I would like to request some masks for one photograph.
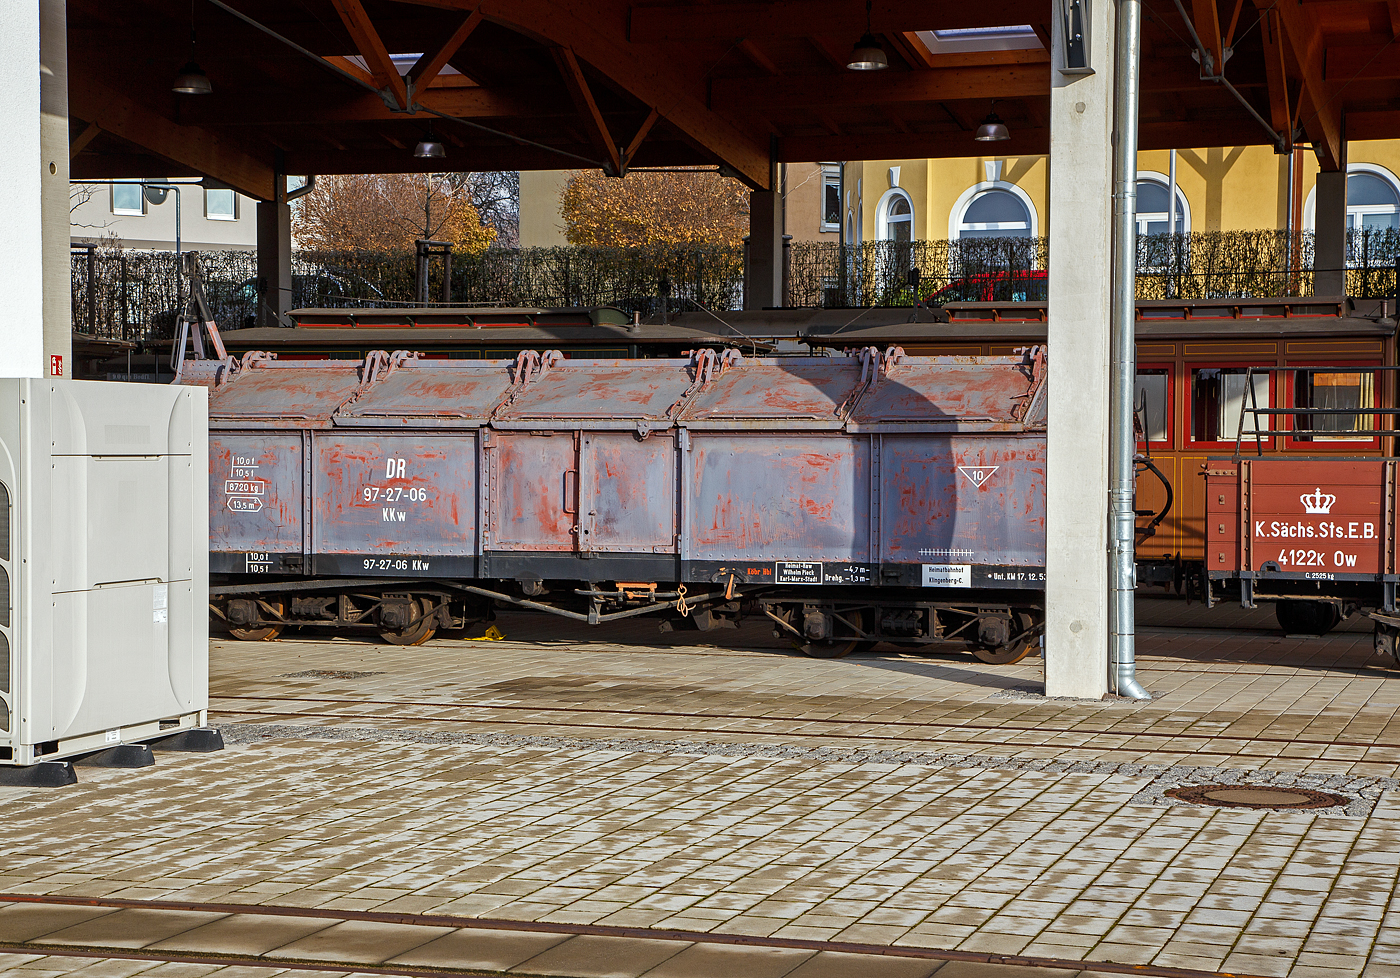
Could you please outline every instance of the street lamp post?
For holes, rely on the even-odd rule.
[[[177,308],[183,310],[182,231],[182,198],[180,185],[168,183],[142,183],[142,190],[145,198],[151,205],[161,205],[167,199],[169,191],[173,190],[176,194],[176,226],[175,243],[177,298]]]

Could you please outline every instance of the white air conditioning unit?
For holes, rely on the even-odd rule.
[[[207,541],[208,533],[207,389],[193,387],[59,380],[0,380],[0,783],[66,783],[74,778],[66,759],[150,752],[129,747],[204,729],[208,703]]]

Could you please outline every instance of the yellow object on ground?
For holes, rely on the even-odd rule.
[[[506,636],[496,626],[490,626],[482,636],[468,639],[471,641],[497,641],[504,640]]]

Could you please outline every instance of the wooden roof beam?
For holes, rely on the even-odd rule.
[[[1224,70],[1223,48],[1221,31],[1216,0],[1192,0],[1192,16],[1195,23],[1195,29],[1205,48],[1204,54],[1210,58],[1210,64],[1201,64],[1202,74],[1220,76]]]
[[[621,152],[621,159],[622,175],[625,175],[626,170],[648,134],[660,117],[659,111],[653,108],[629,143]]]
[[[1260,32],[1268,84],[1271,123],[1275,130],[1285,135],[1286,146],[1291,148],[1294,121],[1288,89],[1288,76],[1284,44],[1277,12],[1272,9],[1272,0],[1263,0],[1271,5],[1260,10]]]
[[[285,162],[289,172],[305,172],[323,175],[371,173],[440,172],[445,166],[455,171],[535,170],[568,168],[577,164],[567,157],[538,148],[513,145],[485,145],[471,140],[463,150],[450,149],[446,160],[416,159],[408,153],[385,146],[381,148],[352,147],[342,151],[304,149],[286,153]],[[667,143],[659,147],[664,157],[681,165],[700,165],[707,162],[706,158],[682,145]],[[586,143],[572,143],[558,147],[574,154],[588,154],[592,148]]]
[[[663,107],[667,125],[695,149],[697,163],[720,161],[732,167],[751,188],[768,189],[772,178],[767,140],[761,140],[706,105],[700,71],[688,86],[666,52],[627,43],[625,21],[626,8],[617,8],[618,17],[604,16],[602,11],[583,4],[561,4],[554,0],[404,0],[436,7],[462,10],[479,9],[487,20],[550,47],[564,46],[612,84],[644,105]],[[541,169],[561,166],[558,161]]]
[[[331,0],[358,51],[369,67],[374,85],[386,93],[386,97],[393,99],[399,108],[408,108],[409,102],[405,80],[398,72],[382,40],[370,20],[360,0]]]
[[[738,50],[746,56],[749,61],[769,75],[779,76],[780,72],[777,67],[758,47],[751,39],[744,38],[738,45]]]
[[[390,109],[377,94],[366,92],[355,94],[348,87],[346,96],[324,102],[308,96],[293,101],[252,93],[236,100],[231,97],[216,105],[190,100],[180,107],[180,122],[214,127],[307,124],[326,122],[360,122],[410,120],[421,116]],[[461,118],[477,119],[546,118],[564,115],[568,110],[555,104],[558,100],[551,89],[512,90],[509,95],[493,89],[471,88],[432,88],[415,96],[416,105]]]
[[[698,40],[732,41],[735,37],[796,37],[818,33],[856,38],[867,30],[864,5],[846,0],[778,0],[770,3],[720,3],[631,6],[628,41],[635,44],[694,42]],[[877,34],[1031,23],[1044,17],[1039,4],[1018,0],[988,0],[982,3],[932,6],[925,0],[875,0],[870,13],[870,29]]]
[[[423,92],[434,82],[443,68],[481,22],[483,18],[480,10],[475,10],[466,17],[436,52],[423,54],[409,71],[406,81],[409,92],[415,94]]]
[[[968,131],[942,129],[935,132],[880,135],[815,136],[789,136],[779,138],[779,162],[795,163],[842,159],[886,159],[959,158],[987,156],[987,144],[977,142]],[[1145,122],[1140,124],[1140,144],[1142,149],[1166,149],[1194,144],[1227,146],[1248,143],[1265,144],[1268,138],[1260,126],[1241,126],[1237,120],[1209,121],[1189,121]],[[1048,153],[1049,131],[1046,127],[1016,126],[1011,128],[1011,140],[995,144],[997,157],[1040,155]],[[1370,130],[1393,124],[1400,112],[1390,117],[1365,120]]]
[[[1344,151],[1340,107],[1333,102],[1323,75],[1324,49],[1320,32],[1310,9],[1299,4],[1284,3],[1275,5],[1287,41],[1297,63],[1303,84],[1298,107],[1303,128],[1316,149],[1322,169],[1331,172],[1343,167]]]
[[[559,46],[552,49],[551,53],[578,112],[588,126],[588,135],[596,150],[602,154],[611,167],[612,175],[623,176],[621,155],[618,146],[613,140],[573,51],[566,47]]]
[[[92,73],[74,72],[69,75],[69,107],[72,115],[87,120],[109,133],[182,166],[217,179],[246,195],[262,200],[274,198],[274,173],[271,161],[260,159],[247,151],[247,140],[227,137],[198,126],[180,125],[92,77]]]
[[[756,112],[802,106],[861,106],[938,101],[1049,96],[1050,74],[1048,63],[927,70],[904,72],[853,73],[797,77],[734,79],[715,79],[711,87],[712,106],[719,111]]]
[[[101,127],[96,123],[90,123],[81,133],[70,142],[70,160],[78,155],[95,137],[101,133]]]

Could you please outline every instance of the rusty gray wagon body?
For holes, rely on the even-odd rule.
[[[921,358],[870,349],[844,357],[747,359],[735,351],[699,351],[688,360],[566,360],[557,353],[523,353],[513,361],[422,361],[409,354],[374,354],[363,362],[288,363],[255,355],[211,373],[211,571],[249,592],[246,575],[275,575],[302,583],[330,577],[434,581],[515,600],[544,593],[546,582],[576,582],[599,620],[599,603],[642,604],[683,585],[732,605],[738,589],[889,588],[969,602],[982,589],[1040,589],[1044,562],[1044,355]]]

